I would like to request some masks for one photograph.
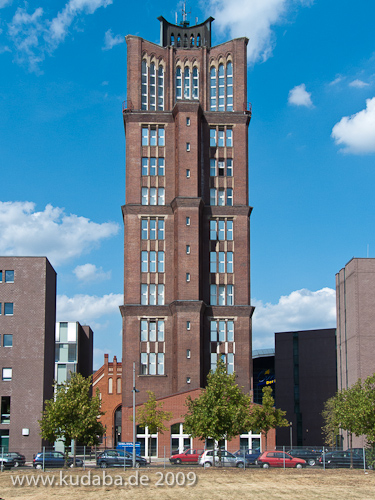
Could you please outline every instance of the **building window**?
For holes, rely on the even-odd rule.
[[[210,284],[210,304],[213,305],[225,306],[225,305],[229,306],[234,305],[234,285],[222,285]]]
[[[190,178],[190,169],[186,169],[186,177],[189,178]]]
[[[225,145],[225,140],[224,129],[219,129],[218,132],[218,147],[224,147]]]
[[[156,68],[155,62],[151,62],[149,66],[145,58],[142,61],[141,90],[141,109],[144,110],[150,109],[151,110],[164,110],[164,69],[161,64]]]
[[[12,380],[12,368],[2,368],[2,380],[4,381],[8,381]]]
[[[150,80],[149,84],[150,102],[150,110],[155,110],[156,108],[156,83],[155,64],[151,62],[150,69]]]
[[[142,111],[147,109],[148,101],[148,69],[146,60],[142,60],[142,66],[141,87],[141,107]]]
[[[190,245],[186,245],[186,254],[190,254]]]
[[[116,383],[116,390],[117,394],[121,394],[122,390],[122,387],[121,378],[119,378],[121,377],[117,378]]]
[[[165,324],[164,320],[152,319],[141,319],[141,342],[164,342],[164,332]]]
[[[164,284],[141,284],[141,305],[164,305]]]
[[[229,178],[229,176],[233,176],[233,160],[231,159],[227,159],[227,170],[226,174]]]
[[[164,127],[160,127],[159,125],[158,130],[158,146],[162,147],[165,146],[165,132]]]
[[[0,423],[3,424],[9,424],[10,422],[10,396],[2,396],[1,399],[1,414]]]
[[[141,251],[141,272],[146,273],[148,272],[153,273],[164,273],[164,251]]]
[[[210,220],[210,240],[215,241],[219,240],[220,241],[233,241],[233,220],[229,219],[217,219],[215,220]]]
[[[226,354],[222,353],[218,353],[214,352],[216,353],[211,353],[211,370],[214,371],[216,370],[217,366],[218,359],[221,359],[225,364],[227,369],[227,373],[230,374],[234,373],[234,354],[232,353],[228,353]]]
[[[0,270],[0,283],[2,283],[2,270]]]
[[[142,146],[157,146],[161,147],[165,146],[165,131],[164,126],[147,126],[142,126],[141,139]]]
[[[159,353],[151,352],[149,353],[141,353],[141,375],[164,375],[164,353]]]
[[[227,61],[226,66],[222,63],[220,63],[217,70],[215,66],[211,66],[210,71],[210,111],[233,111],[233,65],[231,61]]]
[[[186,126],[190,126],[191,122],[190,117],[187,117],[186,120]]]
[[[5,283],[14,283],[14,270],[6,270],[5,273]]]
[[[231,188],[227,188],[226,195],[227,197],[226,202],[226,206],[233,206],[233,189]]]
[[[213,206],[233,206],[233,189],[229,188],[225,189],[226,188],[210,188],[210,205]]]
[[[233,111],[233,67],[232,62],[229,61],[227,64],[226,85],[226,100],[227,98],[226,107],[227,111]]]
[[[13,343],[13,335],[11,334],[4,334],[3,337],[3,347],[12,347]]]
[[[198,99],[199,93],[199,84],[198,71],[197,67],[194,67],[193,70],[193,81],[192,98],[194,99]]]
[[[210,320],[210,338],[211,342],[234,342],[234,320]]]
[[[191,383],[191,377],[187,377],[186,379],[186,383],[189,384]]]
[[[190,282],[190,273],[186,273],[186,282]]]
[[[164,161],[165,161],[163,157],[155,158],[157,157],[142,157],[141,162],[141,170],[142,176],[156,176],[156,175],[160,176],[164,176]]]
[[[13,315],[13,303],[4,303],[4,315],[7,316]]]
[[[113,393],[113,380],[114,379],[110,378],[108,380],[108,393],[111,394]]]
[[[210,110],[212,111],[216,111],[216,99],[217,95],[216,84],[216,69],[215,67],[211,67],[210,72]]]
[[[220,111],[224,111],[225,109],[224,102],[225,104],[225,86],[224,69],[224,65],[220,63],[218,70],[218,110]]]
[[[186,329],[189,331],[191,327],[191,323],[192,322],[188,321],[186,323]]]
[[[191,353],[190,349],[187,349],[186,354],[187,359],[190,359],[191,357]]]
[[[217,144],[216,139],[216,128],[210,128],[210,147],[216,147]]]
[[[143,218],[141,222],[141,239],[146,240],[150,239],[151,240],[164,240],[164,219],[149,219]]]
[[[226,131],[226,147],[232,147],[233,145],[233,132],[231,128],[227,128]]]
[[[176,72],[176,99],[181,99],[182,97],[182,85],[181,68],[179,67],[177,67]]]
[[[165,188],[163,187],[155,188],[157,187],[142,187],[141,192],[141,205],[149,205],[153,206],[158,205],[165,205]]]
[[[184,72],[184,99],[190,99],[190,69],[187,67],[185,67]]]
[[[185,66],[183,69],[179,66],[177,66],[176,71],[176,100],[183,99],[199,99],[199,77],[198,68],[194,66],[192,73],[189,67]]]
[[[159,65],[158,70],[158,110],[163,110],[164,108],[164,69],[162,65]]]
[[[190,226],[190,217],[186,217],[186,225],[189,226]]]
[[[189,153],[190,149],[190,144],[188,141],[186,144],[186,151],[188,151]]]

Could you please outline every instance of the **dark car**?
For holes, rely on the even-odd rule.
[[[110,449],[103,452],[97,457],[97,466],[102,467],[100,468],[115,467],[132,467],[133,463],[133,455],[125,450]],[[140,456],[136,455],[135,467],[139,468],[139,467],[147,465],[147,460]]]
[[[0,453],[0,468],[3,469],[10,469],[10,468],[15,466],[14,458],[6,456],[8,454],[4,452],[3,457]]]
[[[238,450],[233,454],[237,457],[245,458],[246,460],[246,464],[248,465],[255,464],[257,459],[261,453],[260,449],[258,448],[256,449]]]
[[[172,455],[169,460],[173,464],[194,463],[198,463],[199,456],[205,451],[202,449],[188,449],[181,453],[177,453]]]
[[[284,466],[288,468],[301,468],[306,466],[306,461],[302,459],[293,457],[287,453],[282,451],[274,450],[264,452],[258,457],[257,461],[257,465],[264,468],[274,467],[278,467],[283,468]]]
[[[315,466],[317,464],[321,454],[320,452],[311,450],[309,449],[292,449],[287,451],[287,454],[288,453],[294,457],[304,459],[307,463],[307,464],[311,466]]]
[[[36,455],[33,460],[33,467],[37,469],[43,469],[43,460],[44,462],[44,468],[63,468],[65,464],[65,457],[63,453],[55,451],[51,452],[44,452],[46,453],[41,452]],[[76,467],[83,467],[83,461],[76,458],[75,463]],[[73,457],[69,457],[67,461],[67,467],[73,467]]]
[[[21,454],[17,452],[6,452],[5,454],[4,452],[4,457],[8,457],[14,460],[14,467],[22,466],[25,465],[26,460],[24,455]]]
[[[325,463],[325,468],[349,468],[351,464],[351,454],[352,458],[353,467],[358,468],[363,468],[364,464],[362,457],[356,453],[352,453],[349,451],[335,451],[326,453],[323,460],[323,454],[319,459],[319,464],[322,465]]]

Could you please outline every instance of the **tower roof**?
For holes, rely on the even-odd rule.
[[[157,18],[160,22],[160,31],[161,29],[160,43],[162,47],[173,46],[183,48],[211,47],[211,24],[214,18],[210,17],[202,23],[190,27],[186,22],[179,25],[169,23],[164,17],[161,16]]]

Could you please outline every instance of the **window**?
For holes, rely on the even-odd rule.
[[[216,97],[217,93],[216,88],[216,69],[215,67],[211,67],[210,72],[210,110],[212,111],[216,111]]]
[[[193,83],[192,98],[194,99],[198,99],[198,93],[199,95],[198,88],[199,84],[198,71],[197,67],[194,67],[193,70]]]
[[[233,160],[231,159],[227,159],[227,170],[226,175],[229,176],[233,176]]]
[[[13,315],[13,303],[4,303],[4,315]]]
[[[0,270],[0,284],[2,281],[2,270]]]
[[[211,177],[215,177],[216,175],[216,159],[212,158],[210,160],[210,175]]]
[[[233,206],[233,189],[231,188],[227,188],[227,196],[226,205],[229,206]]]
[[[234,373],[234,354],[232,353],[223,354],[221,353],[211,353],[211,371],[215,371],[217,367],[217,362],[219,358],[225,363],[227,369],[227,373],[230,374]]]
[[[164,108],[164,70],[162,65],[159,65],[158,70],[158,110],[163,110]]]
[[[187,377],[186,379],[186,383],[189,384],[191,383],[191,377]]]
[[[233,67],[232,62],[229,61],[227,64],[226,86],[226,99],[227,97],[226,107],[227,111],[233,111]]]
[[[157,133],[156,128],[151,128],[150,131],[150,146],[156,146],[157,144]]]
[[[215,320],[210,320],[210,338],[211,342],[234,342],[234,320]]]
[[[231,128],[227,128],[226,133],[226,146],[228,147],[232,147],[233,145],[233,132]]]
[[[1,418],[0,423],[3,424],[9,424],[10,422],[10,396],[2,396],[1,399]]]
[[[210,273],[216,273],[217,271],[217,256],[216,252],[210,252]]]
[[[189,349],[187,349],[186,354],[187,359],[190,359],[191,357],[191,350]]]
[[[141,107],[142,111],[147,109],[148,101],[148,84],[147,86],[148,78],[148,69],[146,60],[142,60],[142,65],[141,86]]]
[[[232,206],[233,204],[233,189],[229,188],[228,187],[225,191],[225,188],[210,188],[210,205],[213,206]]]
[[[114,379],[110,378],[108,380],[108,393],[111,394],[113,393],[113,380]]]
[[[186,254],[190,254],[190,245],[186,245]]]
[[[190,282],[190,273],[186,273],[186,282]]]
[[[149,144],[149,131],[148,127],[142,127],[142,146],[148,146]]]
[[[14,283],[14,270],[6,270],[5,273],[5,283]]]
[[[141,205],[149,205],[153,206],[158,205],[165,205],[165,188],[161,187],[158,188],[154,187],[142,187],[141,192]]]
[[[148,171],[149,159],[147,158],[142,157],[142,168],[141,170],[142,176],[146,176],[148,175]]]
[[[186,126],[190,126],[191,121],[189,116],[188,118],[187,116],[186,121]]]
[[[186,225],[189,226],[190,226],[190,217],[186,217]]]
[[[12,368],[2,368],[2,380],[4,381],[8,381],[12,380]]]
[[[186,329],[189,331],[191,327],[191,325],[190,321],[187,321],[186,324]]]
[[[165,325],[164,320],[150,319],[142,319],[141,322],[141,334],[140,338],[141,342],[164,342],[164,329]]]
[[[176,69],[176,84],[175,82],[176,90],[176,100],[183,99],[199,99],[199,77],[198,68],[194,66],[192,72],[188,66],[183,67],[182,69],[179,65]],[[187,41],[186,44],[187,47]]]
[[[149,219],[143,218],[141,222],[141,236],[142,240],[156,240],[156,239],[160,240],[164,240],[164,227],[165,223],[164,219]]]
[[[226,306],[234,305],[234,285],[221,285],[211,284],[210,287],[210,304],[213,305]]]
[[[186,144],[186,151],[188,151],[189,153],[190,149],[190,144],[188,141]]]
[[[141,305],[164,305],[164,284],[141,284]]]
[[[218,191],[217,205],[220,206],[225,206],[225,189],[223,188],[219,188]]]
[[[220,176],[224,176],[225,174],[225,161],[223,160],[219,160],[218,163],[218,175]]]
[[[122,389],[121,378],[117,378],[116,383],[116,390],[117,394],[121,394],[122,390],[120,389]]]
[[[218,97],[219,95],[218,104],[218,110],[220,111],[224,111],[225,95],[225,88],[224,69],[224,65],[220,63],[218,70]]]
[[[225,143],[224,137],[224,129],[219,129],[218,132],[218,147],[224,147]]]
[[[164,176],[165,174],[165,162],[164,158],[160,157],[158,159],[158,175],[160,176]]]
[[[165,146],[165,132],[164,127],[160,127],[159,125],[158,130],[158,146],[162,147]]]
[[[156,66],[153,61],[149,66],[145,58],[142,61],[141,88],[141,109],[144,110],[150,109],[151,110],[164,110],[164,69],[162,65]]]
[[[190,169],[186,169],[186,177],[189,178],[190,178]]]
[[[151,352],[149,353],[141,353],[141,375],[164,375],[164,353],[155,353]]]
[[[182,85],[181,68],[179,67],[177,67],[176,72],[176,99],[181,99],[182,97]]]
[[[220,63],[217,70],[213,65],[210,69],[210,111],[233,111],[233,65],[231,61],[227,61],[226,66],[222,63]]]
[[[2,313],[2,305],[0,302],[0,316]]]
[[[233,221],[226,219],[219,219],[215,220],[210,220],[210,240],[213,241],[219,240],[220,241],[225,241],[223,240],[232,241],[233,239]]]
[[[13,343],[13,335],[11,334],[4,334],[3,337],[3,347],[12,347]]]
[[[210,128],[210,147],[216,147],[216,128]]]
[[[190,99],[190,69],[187,67],[185,67],[184,72],[184,99]]]

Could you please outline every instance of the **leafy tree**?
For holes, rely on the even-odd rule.
[[[336,400],[334,396],[324,403],[324,408],[322,412],[322,416],[325,423],[322,428],[322,433],[324,437],[324,441],[327,446],[332,447],[337,446],[337,440],[339,433],[339,423],[337,419],[336,412]]]
[[[219,359],[215,372],[211,371],[208,375],[207,384],[206,388],[202,390],[199,398],[193,399],[188,395],[185,403],[188,409],[184,423],[184,431],[188,433],[193,437],[197,437],[203,440],[211,438],[217,441],[224,439],[229,440],[243,431],[250,430],[251,426],[249,417],[250,401],[250,397],[244,394],[241,389],[236,383],[235,378],[235,374],[228,374],[224,362]]]
[[[163,403],[161,402],[158,403],[155,398],[155,394],[151,391],[147,391],[148,399],[143,405],[137,412],[136,418],[137,424],[144,428],[147,426],[150,437],[149,438],[149,462],[151,462],[151,435],[160,432],[162,435],[167,429],[163,422],[168,421],[172,418],[172,413],[162,410]]]
[[[272,396],[272,388],[269,386],[265,386],[262,391],[263,392],[262,405],[253,405],[250,414],[250,418],[252,423],[251,427],[261,429],[261,433],[265,436],[265,444],[267,450],[267,439],[269,430],[274,429],[277,427],[288,427],[289,423],[287,419],[285,419],[286,411],[274,408],[274,399]]]
[[[66,461],[68,457],[68,446],[73,439],[75,443],[79,442],[85,445],[94,445],[99,443],[99,436],[104,435],[104,427],[98,419],[103,413],[100,409],[100,402],[98,390],[96,396],[92,397],[90,393],[91,383],[91,377],[86,378],[79,374],[72,373],[70,380],[62,384],[54,383],[55,393],[54,398],[46,401],[45,409],[39,422],[41,431],[41,436],[52,443],[58,439],[63,439],[64,443]],[[76,446],[74,446],[74,455],[73,466],[75,466],[75,460]]]

